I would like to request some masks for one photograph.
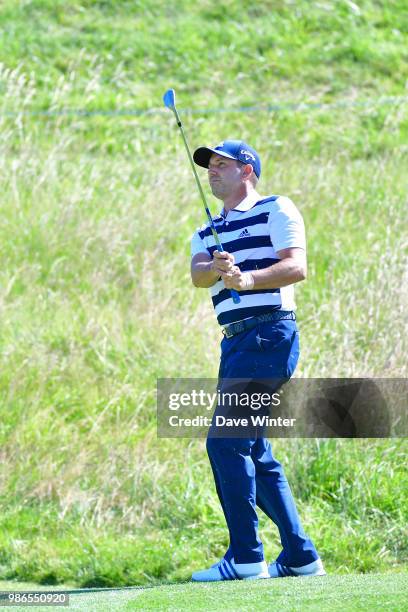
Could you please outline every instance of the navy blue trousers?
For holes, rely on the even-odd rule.
[[[292,493],[281,465],[273,456],[271,445],[263,435],[258,432],[251,438],[217,437],[211,427],[207,440],[207,448],[217,491],[229,531],[230,543],[226,557],[234,557],[235,563],[249,563],[262,561],[264,557],[263,547],[258,531],[257,505],[277,525],[280,534],[282,550],[277,559],[281,564],[297,567],[310,563],[319,557],[314,546],[304,532],[296,508]],[[289,320],[260,323],[257,327],[228,339],[224,338],[221,344],[221,358],[219,374],[219,389],[230,379],[247,379],[276,381],[276,391],[292,374],[299,358],[299,340],[296,322]],[[218,406],[215,414],[221,412]]]

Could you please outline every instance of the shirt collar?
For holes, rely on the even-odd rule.
[[[229,211],[230,212],[238,211],[243,212],[250,210],[256,203],[263,198],[256,192],[252,192],[244,198],[239,204]],[[223,208],[220,214],[225,217],[226,214]]]

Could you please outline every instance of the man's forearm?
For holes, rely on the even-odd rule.
[[[304,280],[306,277],[306,263],[301,260],[294,258],[285,258],[277,263],[264,269],[251,271],[254,281],[254,289],[270,289],[283,287]]]
[[[212,269],[212,262],[211,261],[207,262],[198,262],[193,264],[191,268],[191,275],[194,286],[202,288],[208,288],[215,284],[218,280],[220,278],[220,274]]]

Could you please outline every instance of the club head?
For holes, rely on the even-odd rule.
[[[172,89],[168,89],[170,90],[167,90],[163,97],[163,99],[164,103],[167,108],[174,109],[175,105],[175,91]]]

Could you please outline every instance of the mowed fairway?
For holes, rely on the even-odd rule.
[[[69,610],[77,610],[107,611],[114,610],[159,610],[164,612],[188,611],[217,612],[221,610],[232,612],[264,612],[270,610],[285,610],[285,612],[355,612],[362,611],[401,612],[406,609],[408,598],[408,572],[404,573],[337,576],[329,576],[312,579],[300,579],[292,578],[273,580],[201,584],[185,583],[145,588],[141,587],[105,590],[91,590],[87,592],[80,590],[69,591]],[[40,610],[40,607],[29,607],[34,610]],[[7,589],[12,588],[8,582]]]

